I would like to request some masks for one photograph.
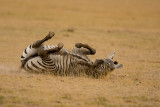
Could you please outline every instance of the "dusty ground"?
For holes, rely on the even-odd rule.
[[[156,107],[160,106],[160,47],[160,1],[158,0],[33,0],[16,0],[12,1],[8,0],[0,0],[0,106],[16,107],[31,106],[49,107],[54,106],[60,107],[67,106],[109,106],[117,107],[121,106],[146,107]],[[63,42],[66,48],[72,49],[77,41],[78,42],[88,43],[93,47],[97,49],[96,55],[90,57],[93,61],[97,58],[106,58],[111,52],[115,51],[116,53],[115,59],[124,64],[124,68],[116,70],[103,79],[95,79],[83,77],[56,77],[52,75],[30,74],[24,71],[18,73],[18,69],[20,65],[20,57],[26,46],[35,41],[44,37],[49,31],[54,31],[56,34],[54,38],[46,43],[49,44],[56,44],[59,42]]]

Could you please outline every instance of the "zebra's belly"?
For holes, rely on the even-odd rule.
[[[36,56],[38,57],[35,57],[27,61],[24,67],[25,70],[31,72],[36,72],[37,73],[46,71],[46,69],[41,58],[42,57]]]
[[[35,57],[27,61],[24,67],[25,70],[30,72],[41,73],[45,73],[50,72],[55,73],[59,71],[59,70],[63,70],[62,67],[62,65],[58,65],[54,62],[56,62],[56,60],[51,60],[53,59],[48,60],[50,59],[44,60],[42,60],[42,58],[38,56],[36,57]]]
[[[41,73],[45,73],[50,72],[48,73],[52,72],[53,74],[64,75],[79,75],[81,71],[82,72],[86,71],[89,68],[81,65],[77,63],[82,60],[76,58],[69,55],[51,55],[47,58],[42,60],[42,58],[38,56],[31,59],[27,61],[24,67],[25,70],[30,72]]]

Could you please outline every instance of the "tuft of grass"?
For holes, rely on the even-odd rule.
[[[54,107],[64,107],[64,105],[60,104],[58,105],[54,105]]]
[[[109,107],[117,107],[117,106],[109,103],[109,100],[102,96],[101,96],[94,98],[93,101],[86,102],[85,104],[90,105],[88,106],[92,105],[96,106],[94,105],[98,106]]]
[[[124,102],[131,103],[135,103],[139,101],[146,102],[152,102],[150,101],[155,102],[160,102],[160,100],[157,98],[156,97],[152,98],[145,96],[126,96],[128,97],[124,97],[122,98],[126,101]]]
[[[8,101],[9,102],[17,104],[15,103],[21,103],[22,101],[19,97],[15,96],[9,96]],[[7,102],[7,101],[6,100],[6,102]]]
[[[105,105],[107,100],[106,99],[105,97],[100,97],[96,98],[96,103],[99,105]]]
[[[0,96],[0,104],[3,104],[4,102],[5,97],[1,95]]]
[[[39,103],[32,100],[28,100],[24,102],[26,103],[25,104],[29,106],[37,106],[41,103],[39,101]]]
[[[62,97],[63,99],[68,100],[72,100],[72,98],[70,94],[64,94]]]

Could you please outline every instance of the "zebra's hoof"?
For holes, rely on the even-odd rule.
[[[49,32],[49,34],[42,40],[43,42],[48,40],[52,38],[55,34],[54,32]]]
[[[77,48],[81,48],[83,44],[81,43],[77,43],[75,45]]]
[[[55,34],[54,32],[50,31],[48,35],[50,36],[51,39]]]
[[[64,44],[62,43],[58,43],[58,48],[61,49],[63,48]]]

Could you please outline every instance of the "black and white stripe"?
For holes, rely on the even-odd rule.
[[[51,49],[56,47],[58,46],[52,45],[48,45],[38,48],[39,49],[32,48],[32,45],[31,45],[26,48],[21,57],[21,61],[23,61],[25,60],[24,68],[25,70],[33,72],[33,71],[37,73],[52,72],[56,74],[63,75],[72,75],[68,73],[70,72],[72,73],[81,72],[77,70],[80,68],[80,64],[78,67],[78,62],[82,61],[86,62],[89,60],[79,55],[74,53],[70,51],[65,48],[62,48],[61,51],[63,51],[67,54],[62,55],[57,53],[48,55],[47,57],[43,58],[42,58],[37,54],[38,50],[43,48],[44,50]],[[81,70],[83,70],[82,68]]]
[[[57,55],[59,54],[55,55],[51,54],[50,55],[44,58],[40,58],[39,56],[33,58],[27,61],[24,67],[27,71],[29,71],[33,72],[33,71],[37,73],[51,72],[55,74],[64,75],[73,75],[69,73],[78,73],[80,69],[80,67],[82,71],[84,69],[77,63],[80,61],[86,61],[85,59],[81,58],[78,57],[80,56],[74,57],[76,56],[72,54],[62,55]]]
[[[93,65],[96,63],[94,61],[94,63],[84,54],[82,54],[82,51],[78,48],[73,49],[73,51],[70,51],[65,48],[63,48],[58,52],[52,53],[42,58],[39,55],[38,57],[38,52],[40,49],[47,50],[58,47],[55,45],[49,45],[43,46],[43,45],[38,48],[32,48],[32,45],[29,45],[24,51],[21,57],[21,62],[22,60],[23,67],[26,71],[38,73],[46,73],[50,72],[56,75],[73,75],[75,76],[83,74],[90,75],[94,77],[98,77],[100,75],[106,75],[108,71],[110,71],[114,70],[116,65],[114,63],[111,59],[101,59],[100,61],[96,60],[98,61],[97,65]]]
[[[38,52],[39,49],[42,48],[43,45],[38,48],[32,48],[32,45],[34,44],[32,44],[28,46],[23,52],[21,56],[21,62],[22,62],[33,56],[35,56]]]

